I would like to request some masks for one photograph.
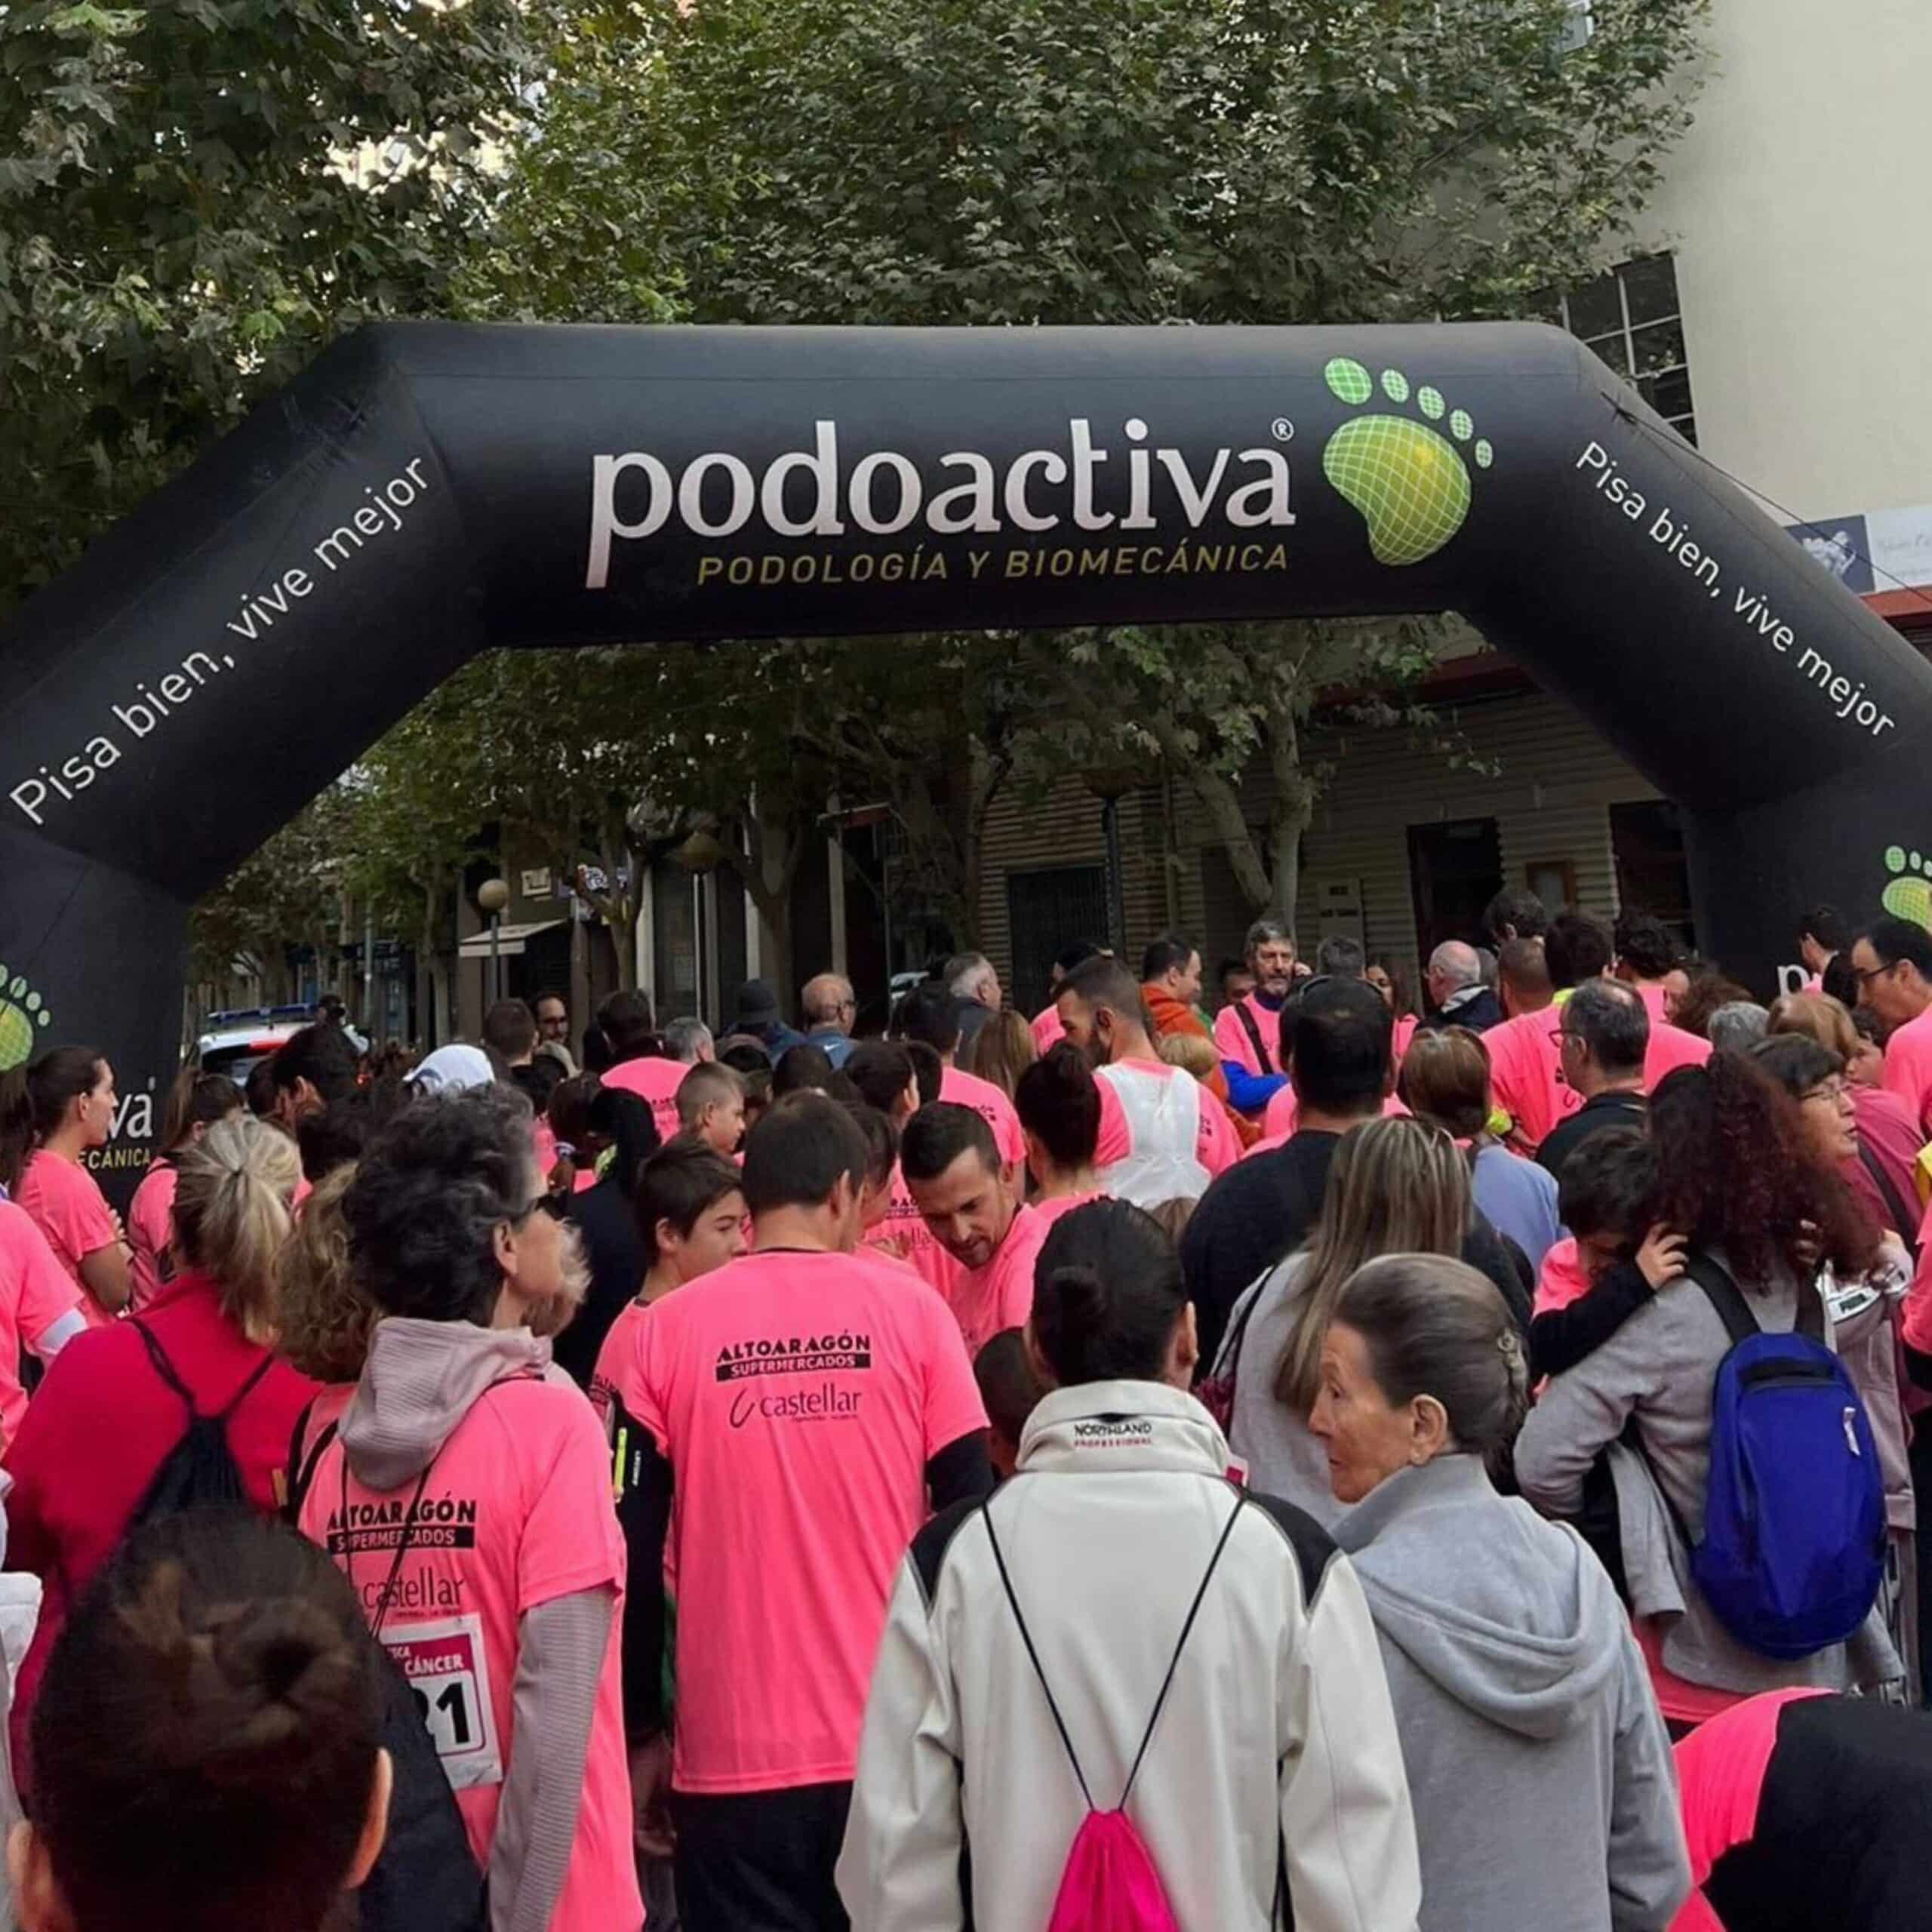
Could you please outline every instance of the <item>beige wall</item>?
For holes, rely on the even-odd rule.
[[[1718,463],[1805,518],[1932,503],[1932,220],[1929,222],[1924,99],[1932,69],[1932,3],[1921,0],[1713,0],[1709,80],[1694,108],[1695,120],[1644,221],[1640,249],[1675,248],[1700,446]]]

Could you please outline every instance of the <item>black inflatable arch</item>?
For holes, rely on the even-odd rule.
[[[1456,609],[1581,710],[1687,815],[1699,931],[1725,962],[1768,984],[1797,909],[1815,897],[1876,904],[1888,846],[1932,845],[1932,669],[1567,335],[1521,325],[1343,329],[924,331],[479,328],[420,324],[370,328],[344,340],[28,603],[0,639],[6,699],[0,725],[0,1066],[57,1038],[98,1038],[134,1096],[108,1164],[144,1160],[143,1096],[166,1078],[176,1045],[185,910],[457,664],[485,646]]]

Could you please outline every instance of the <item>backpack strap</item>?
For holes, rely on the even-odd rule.
[[[265,1351],[261,1359],[233,1396],[214,1419],[225,1424],[232,1419],[244,1401],[261,1382],[273,1365],[275,1358]]]
[[[260,1361],[224,1407],[205,1419],[196,1407],[194,1399],[158,1340],[146,1324],[137,1317],[130,1317],[129,1324],[139,1334],[158,1377],[183,1401],[193,1420],[211,1420],[226,1424],[273,1365],[274,1357],[265,1350]]]
[[[1918,1235],[1907,1208],[1892,1178],[1872,1147],[1861,1139],[1857,1145],[1860,1160],[1881,1194],[1895,1228],[1910,1254],[1916,1259],[1918,1247]]]
[[[1247,1499],[1238,1491],[1192,1602],[1115,1810],[1124,1810],[1136,1782],[1205,1594]],[[1034,1642],[1018,1603],[990,1515],[989,1497],[982,1500],[980,1507],[1003,1588],[1030,1660],[1089,1810],[1097,1810],[1063,1717],[1045,1677]]]
[[[292,1432],[286,1466],[288,1492],[284,1516],[291,1526],[295,1526],[321,1458],[339,1433],[340,1420],[331,1421],[311,1444],[305,1444],[305,1437],[315,1407],[313,1398],[300,1412]]]
[[[1258,1026],[1247,999],[1244,998],[1236,1003],[1235,1010],[1256,1054],[1260,1075],[1269,1075],[1280,1071],[1272,1060]]]
[[[130,1317],[129,1324],[140,1336],[158,1377],[185,1403],[192,1419],[199,1419],[192,1397],[162,1346],[146,1322],[137,1317]]]
[[[1700,1251],[1690,1254],[1684,1263],[1684,1272],[1702,1290],[1724,1327],[1732,1347],[1761,1331],[1743,1296],[1728,1272],[1706,1254]]]

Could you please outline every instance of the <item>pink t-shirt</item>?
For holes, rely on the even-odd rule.
[[[1283,1143],[1295,1132],[1298,1118],[1298,1100],[1291,1084],[1281,1088],[1270,1100],[1263,1117],[1264,1140],[1247,1150],[1251,1155]],[[1385,1100],[1381,1111],[1383,1118],[1406,1116],[1410,1112],[1398,1097],[1392,1094]]]
[[[1011,1328],[1025,1327],[1030,1318],[1033,1304],[1035,1264],[1051,1222],[1031,1207],[1023,1205],[1017,1209],[1004,1238],[984,1267],[974,1270],[961,1269],[948,1296],[970,1359],[995,1335]]]
[[[1060,1219],[1080,1207],[1107,1197],[1103,1190],[1097,1190],[1046,1198],[1037,1198],[1028,1204],[1032,1214],[1049,1228]]]
[[[1199,1090],[1198,1121],[1194,1155],[1211,1177],[1220,1174],[1241,1156],[1241,1144],[1225,1109],[1209,1090]],[[1097,1081],[1100,1101],[1100,1118],[1094,1165],[1104,1169],[1134,1153],[1130,1126],[1112,1077],[1115,1069],[1110,1066],[1097,1069]],[[1161,1063],[1136,1060],[1125,1063],[1139,1073],[1155,1075],[1164,1079],[1193,1078],[1183,1069]]]
[[[1932,1134],[1932,1007],[1894,1031],[1885,1043],[1883,1084],[1886,1090],[1898,1096],[1908,1106],[1922,1128]]]
[[[58,1263],[35,1223],[20,1205],[0,1201],[0,1445],[11,1442],[26,1411],[28,1398],[19,1378],[22,1349],[29,1347],[59,1319],[78,1308],[85,1298]]]
[[[661,1140],[667,1141],[678,1133],[679,1126],[676,1099],[677,1091],[691,1068],[687,1063],[659,1057],[639,1057],[621,1062],[601,1075],[601,1084],[635,1094],[649,1103]]]
[[[1645,1008],[1651,1027],[1655,1029],[1669,1023],[1666,989],[1660,983],[1627,983],[1637,995]]]
[[[910,1291],[903,1273],[866,1254],[774,1251],[741,1257],[655,1304],[617,1387],[629,1413],[651,1433],[675,1472],[670,1541],[678,1576],[676,1789],[703,1794],[771,1791],[851,1779],[871,1670],[894,1577],[912,1535],[928,1513],[924,1466],[939,1451],[986,1423],[958,1332],[939,1297]]]
[[[1414,1014],[1398,1015],[1394,1020],[1392,1032],[1392,1050],[1394,1060],[1398,1069],[1416,1034],[1419,1024],[1419,1017]]]
[[[175,1264],[168,1251],[172,1237],[171,1211],[179,1173],[172,1159],[158,1159],[151,1164],[130,1202],[125,1222],[130,1251],[131,1312],[138,1312],[174,1274]]]
[[[894,1166],[885,1219],[873,1232],[872,1239],[909,1265],[943,1297],[947,1297],[962,1269],[934,1235],[912,1198],[900,1168]]]
[[[631,1793],[623,1721],[620,1646],[626,1547],[614,1515],[607,1447],[595,1413],[573,1385],[531,1377],[503,1383],[479,1397],[432,1461],[380,1638],[411,1683],[461,1812],[473,1855],[487,1869],[506,1770],[516,1749],[513,1697],[521,1617],[541,1604],[585,1591],[610,1589],[617,1601],[596,1690],[572,1854],[548,1932],[602,1932],[642,1921],[633,1849]],[[415,1483],[387,1494],[368,1489],[346,1470],[340,1438],[322,1454],[300,1515],[302,1531],[322,1545],[357,1591],[372,1623],[405,1531]]]
[[[1536,1013],[1521,1015],[1489,1029],[1482,1038],[1491,1058],[1492,1095],[1496,1105],[1507,1112],[1515,1123],[1512,1143],[1531,1153],[1555,1125],[1580,1108],[1581,1097],[1561,1081],[1558,1069],[1561,1008],[1554,1005]]]
[[[1713,1050],[1709,1041],[1676,1026],[1653,1020],[1646,1054],[1644,1077],[1644,1091],[1651,1093],[1670,1073],[1685,1066],[1703,1066],[1709,1060]]]
[[[1533,1312],[1538,1315],[1566,1307],[1589,1291],[1592,1284],[1583,1263],[1579,1242],[1573,1237],[1565,1235],[1546,1251],[1539,1272]]]
[[[1264,1006],[1256,995],[1251,994],[1238,1002],[1223,1008],[1215,1018],[1213,1038],[1223,1060],[1241,1064],[1252,1075],[1268,1075],[1281,1072],[1280,1039],[1281,1012]],[[1240,1008],[1245,1008],[1254,1020],[1269,1054],[1270,1063],[1264,1068],[1259,1062],[1247,1029],[1240,1017]]]
[[[1675,1746],[1681,1814],[1694,1890],[1672,1925],[1672,1932],[1696,1932],[1721,1925],[1703,1899],[1700,1889],[1724,1854],[1751,1841],[1783,1709],[1792,1701],[1829,1694],[1804,1687],[1764,1693],[1737,1703],[1703,1724]]]
[[[1014,1104],[1001,1088],[983,1079],[951,1066],[943,1069],[939,1097],[942,1102],[968,1106],[980,1112],[990,1125],[1001,1161],[1011,1165],[1023,1163],[1026,1156],[1023,1134]]]
[[[40,1229],[55,1258],[82,1294],[82,1312],[91,1326],[104,1325],[113,1318],[94,1300],[81,1275],[80,1263],[87,1257],[118,1239],[106,1202],[91,1174],[81,1164],[40,1149],[30,1154],[14,1197]]]
[[[1051,1004],[1031,1020],[1029,1026],[1037,1052],[1043,1057],[1053,1046],[1065,1038],[1065,1028],[1059,1014],[1057,1003]]]

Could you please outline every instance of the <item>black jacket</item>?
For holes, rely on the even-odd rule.
[[[1504,1017],[1496,992],[1485,986],[1475,997],[1447,1012],[1428,1016],[1418,1022],[1417,1032],[1432,1032],[1460,1026],[1481,1033],[1500,1023]]]

